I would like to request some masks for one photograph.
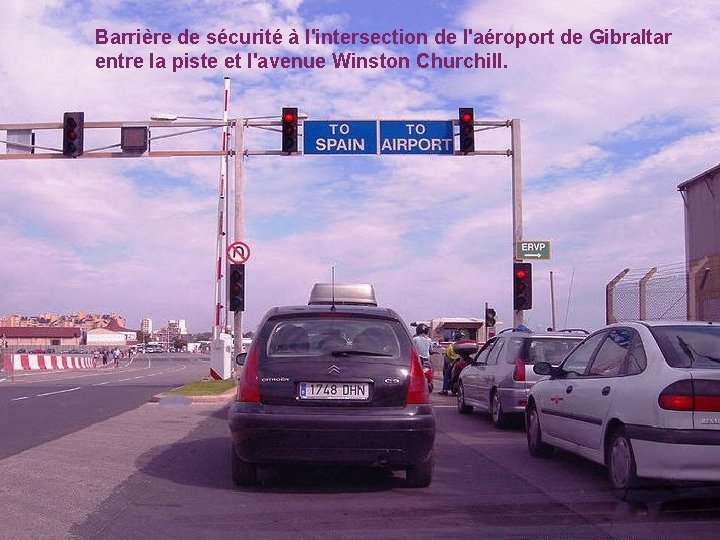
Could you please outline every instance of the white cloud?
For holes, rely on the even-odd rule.
[[[223,74],[232,76],[230,116],[275,115],[286,105],[296,105],[316,119],[454,118],[458,106],[474,105],[491,119],[521,118],[524,228],[526,238],[552,241],[552,261],[536,264],[536,308],[526,316],[539,328],[550,324],[549,273],[553,269],[558,315],[572,326],[598,326],[604,322],[604,284],[622,268],[681,262],[684,257],[683,206],[675,185],[717,163],[719,78],[708,71],[708,51],[714,50],[718,15],[701,2],[573,2],[472,2],[453,24],[455,30],[531,31],[606,28],[674,32],[668,47],[563,46],[502,49],[510,67],[501,71],[363,70],[269,71],[251,70],[97,70],[94,57],[130,52],[146,55],[157,47],[105,47],[92,44],[94,28],[163,30],[163,22],[149,10],[120,20],[125,1],[94,1],[81,29],[84,43],[47,16],[49,8],[62,10],[69,4],[59,1],[29,4],[15,0],[7,5],[0,38],[0,115],[1,122],[59,122],[64,110],[85,110],[87,120],[142,120],[157,112],[220,117]],[[333,264],[341,281],[373,281],[381,298],[409,320],[440,316],[479,316],[485,300],[495,305],[503,321],[510,321],[510,264],[512,251],[509,157],[362,157],[330,158],[251,156],[245,160],[245,236],[254,251],[248,269],[249,296],[246,326],[251,328],[270,304],[305,303],[312,282],[328,280]],[[192,331],[206,330],[211,322],[214,285],[218,158],[170,159],[3,161],[1,165],[0,240],[12,260],[0,267],[0,304],[3,314],[88,309],[124,311],[133,327],[146,314],[157,320],[187,318]],[[172,17],[199,32],[330,27],[353,30],[361,23],[339,3],[320,8],[294,0],[274,2],[177,3]],[[153,141],[153,148],[218,147],[219,134],[215,131],[185,138]],[[432,17],[432,2],[409,14],[405,28],[433,33],[441,23]],[[279,133],[247,129],[246,149],[277,149]],[[265,55],[296,54],[328,55],[339,46],[261,47]],[[477,135],[478,148],[507,149],[510,129],[502,128]],[[221,57],[237,48],[162,46],[165,56],[205,52]],[[116,132],[89,133],[87,145],[115,144]],[[59,131],[37,133],[43,145],[58,147]],[[438,52],[459,54],[464,48],[432,47]]]

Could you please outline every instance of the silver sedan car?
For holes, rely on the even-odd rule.
[[[514,330],[502,332],[487,342],[476,355],[469,366],[465,367],[459,375],[457,402],[458,412],[465,415],[476,409],[490,413],[495,427],[500,428],[506,427],[514,417],[520,419],[524,413],[529,389],[540,377],[533,372],[534,363],[544,361],[557,365],[588,333],[584,331],[576,330],[549,332],[535,332]]]

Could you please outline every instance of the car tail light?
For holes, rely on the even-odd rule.
[[[720,412],[720,381],[686,379],[673,383],[665,388],[660,394],[658,401],[660,407],[667,410],[684,411],[715,412]]]
[[[411,351],[409,381],[406,398],[406,404],[425,404],[429,403],[429,396],[426,382],[419,358],[414,348]]]
[[[525,364],[522,359],[516,359],[515,364],[514,362],[513,379],[514,381],[523,382],[526,380],[525,375]]]
[[[258,361],[255,342],[251,346],[242,369],[241,376],[238,385],[237,401],[242,402],[260,402],[260,392],[258,368]]]

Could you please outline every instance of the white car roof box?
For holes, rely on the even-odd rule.
[[[373,286],[369,284],[346,284],[316,283],[313,287],[309,297],[308,305],[360,305],[377,306],[377,303]]]

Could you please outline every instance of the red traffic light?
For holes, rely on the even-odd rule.
[[[298,109],[295,107],[283,107],[281,116],[282,132],[282,152],[286,154],[290,154],[298,151]]]
[[[532,267],[530,263],[516,262],[513,265],[513,295],[513,310],[527,310],[532,308]]]
[[[460,107],[458,113],[459,137],[459,151],[463,154],[468,154],[474,152],[475,148],[474,136],[475,134],[474,109],[469,107]]]

